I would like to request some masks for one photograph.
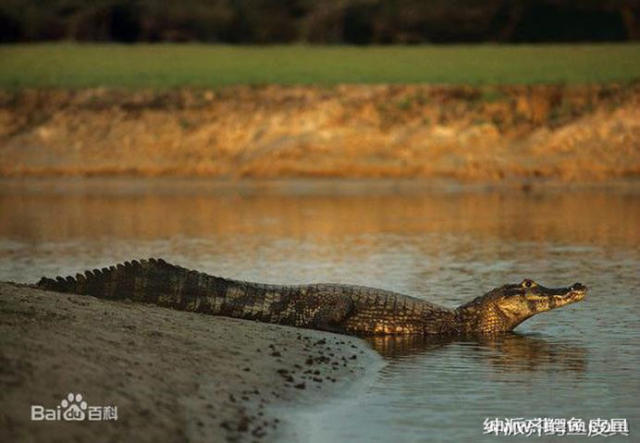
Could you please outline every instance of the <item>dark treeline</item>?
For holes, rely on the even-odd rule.
[[[496,41],[501,42],[606,41],[640,40],[640,0],[323,0],[0,0],[0,42],[13,42],[55,40],[138,42],[190,41],[241,43],[281,43],[294,42],[368,44],[468,42]]]

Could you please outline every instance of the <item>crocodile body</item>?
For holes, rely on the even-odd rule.
[[[127,299],[185,311],[224,316],[363,336],[381,334],[457,334],[498,332],[513,329],[508,319],[496,314],[482,302],[483,297],[496,302],[496,291],[509,292],[506,288],[520,285],[507,285],[456,309],[449,309],[420,299],[389,291],[361,286],[334,284],[293,285],[287,286],[262,284],[221,278],[170,264],[159,258],[131,262],[78,274],[74,277],[43,278],[36,284],[39,288],[61,292],[88,295],[106,299]],[[584,295],[584,286],[577,284],[570,288],[560,288],[564,291],[580,285],[579,291]]]

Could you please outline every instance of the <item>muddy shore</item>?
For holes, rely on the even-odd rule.
[[[229,441],[269,441],[284,436],[296,439],[291,433],[300,428],[300,423],[290,423],[287,411],[317,408],[323,401],[354,386],[380,363],[378,355],[362,341],[352,337],[246,321],[181,312],[146,305],[107,301],[89,297],[50,293],[9,283],[0,283],[0,440],[5,441]],[[59,421],[41,422],[30,421],[30,407],[35,404],[54,409],[69,392],[80,393],[89,405],[117,405],[117,420],[70,422]]]
[[[103,89],[71,90],[28,90],[0,93],[0,176],[197,176],[227,178],[345,177],[350,178],[449,178],[467,181],[492,181],[540,179],[574,182],[640,177],[640,83],[620,85],[443,86],[423,85],[263,86],[241,86],[212,90],[131,91]]]

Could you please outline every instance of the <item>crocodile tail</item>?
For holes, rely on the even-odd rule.
[[[86,272],[72,277],[42,278],[37,284],[39,288],[60,292],[87,295],[108,299],[128,299],[179,310],[263,321],[267,322],[335,331],[342,328],[341,321],[352,308],[353,303],[348,295],[341,292],[344,288],[328,285],[313,285],[305,287],[292,287],[260,284],[226,279],[187,269],[167,263],[162,258],[127,262],[118,265]]]
[[[106,268],[92,270],[75,276],[48,278],[44,277],[36,284],[40,288],[59,292],[86,295],[109,299],[128,299],[186,311],[216,314],[245,318],[261,318],[267,314],[270,303],[265,303],[266,292],[262,285],[226,279],[191,270],[165,262],[163,259],[152,259],[145,260],[135,260]]]
[[[89,270],[83,273],[65,277],[59,276],[54,279],[43,277],[36,285],[43,289],[60,292],[96,296],[94,297],[115,299],[124,298],[132,298],[147,301],[152,292],[148,289],[154,288],[158,284],[151,284],[161,276],[165,280],[176,274],[185,273],[185,269],[166,263],[163,259],[152,259],[146,260],[135,260],[100,269]]]

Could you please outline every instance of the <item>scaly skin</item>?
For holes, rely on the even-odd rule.
[[[532,315],[581,300],[586,295],[586,288],[578,282],[569,288],[545,288],[530,280],[525,280],[520,284],[503,286],[453,310],[412,297],[384,290],[360,286],[328,284],[286,286],[270,285],[226,279],[172,265],[159,258],[129,262],[64,278],[51,279],[43,278],[36,284],[39,288],[61,292],[88,295],[108,299],[127,299],[180,310],[232,317],[361,336],[391,334],[488,334],[509,331]]]

